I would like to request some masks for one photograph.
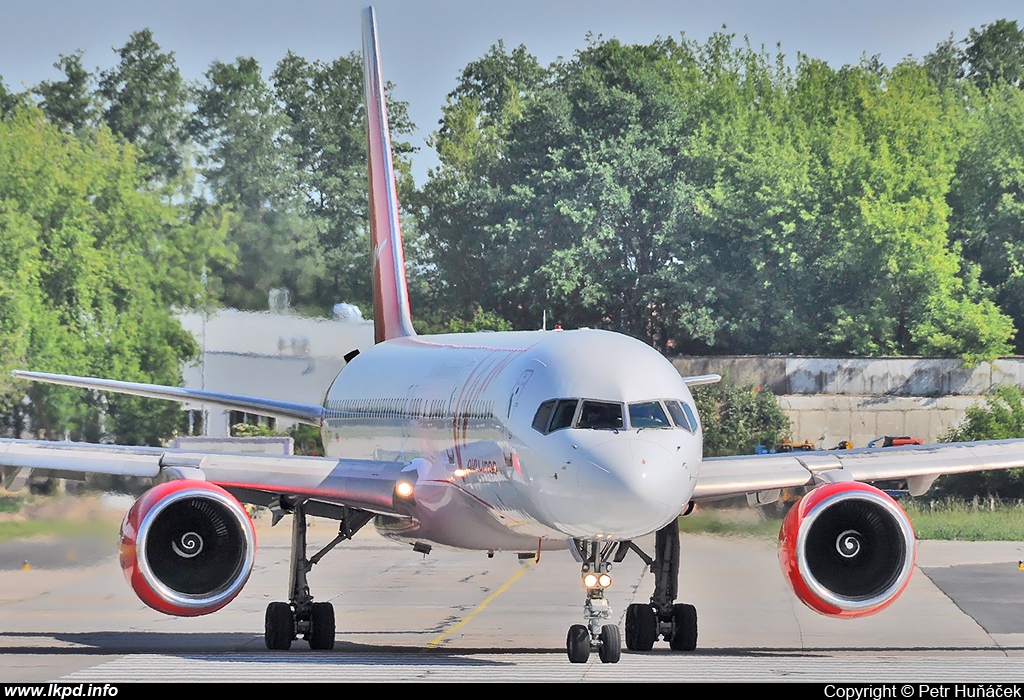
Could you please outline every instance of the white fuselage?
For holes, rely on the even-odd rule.
[[[672,520],[691,497],[701,462],[701,429],[634,427],[626,422],[630,403],[657,400],[693,403],[688,388],[671,363],[647,345],[628,337],[603,330],[459,334],[402,338],[381,343],[357,356],[336,379],[325,397],[324,445],[329,456],[394,461],[418,461],[413,519],[378,519],[377,526],[385,535],[471,549],[527,551],[562,548],[569,537],[593,540],[625,540],[655,531]],[[541,403],[561,399],[589,400],[623,405],[623,425],[620,429],[571,427],[544,432],[533,427]]]

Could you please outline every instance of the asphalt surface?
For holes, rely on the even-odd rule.
[[[91,566],[111,556],[112,548],[116,546],[116,542],[113,538],[90,534],[78,537],[62,538],[43,538],[31,540],[14,540],[0,543],[0,571],[22,570],[26,567],[48,570],[56,570],[79,566]]]
[[[514,556],[434,550],[427,556],[383,539],[369,528],[327,555],[309,576],[314,597],[334,603],[337,613],[337,644],[332,652],[313,652],[300,640],[287,652],[267,653],[262,640],[263,613],[268,602],[282,599],[287,588],[288,519],[275,528],[259,522],[256,570],[240,596],[221,612],[198,618],[170,618],[146,608],[123,581],[113,542],[99,561],[81,553],[60,568],[0,569],[0,682],[68,680],[110,681],[143,680],[287,681],[306,680],[407,681],[411,680],[554,681],[725,680],[975,681],[1024,680],[1024,571],[1017,569],[1022,543],[919,543],[918,568],[904,595],[880,615],[849,621],[824,618],[805,608],[789,591],[780,572],[774,543],[747,539],[683,535],[680,599],[697,605],[700,631],[698,652],[674,655],[663,642],[647,655],[624,652],[620,664],[602,665],[594,653],[587,665],[569,665],[563,649],[567,628],[582,620],[583,593],[578,566],[566,552],[545,553],[539,563],[523,564]],[[638,558],[631,556],[615,567],[609,597],[620,623],[627,604],[649,598],[654,580]],[[322,520],[310,528],[311,550],[334,537],[334,526]],[[29,543],[29,554],[41,563],[43,550],[59,560],[69,543],[45,541],[45,548]],[[23,558],[25,543],[0,546],[0,560]]]

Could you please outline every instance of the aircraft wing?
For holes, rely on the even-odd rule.
[[[704,374],[706,375],[684,376],[683,379],[684,383],[688,386],[704,385],[717,383],[721,381],[721,375],[717,374]]]
[[[72,477],[89,472],[126,476],[149,477],[193,478],[217,484],[236,494],[241,500],[266,505],[279,495],[294,495],[337,506],[345,506],[382,514],[403,515],[402,503],[395,490],[400,481],[415,484],[419,459],[405,462],[248,454],[212,453],[145,447],[132,447],[83,443],[0,440],[0,470],[5,488],[19,488],[34,470],[53,476]]]
[[[832,482],[906,479],[912,495],[922,495],[938,476],[944,474],[1024,467],[1024,439],[893,447],[886,448],[825,451],[799,451],[770,455],[757,455],[709,458],[703,461],[693,498],[698,501]]]
[[[217,392],[96,378],[16,370],[11,373],[15,378],[87,389],[109,391],[155,399],[202,403],[225,408],[281,418],[319,426],[323,421],[324,409],[319,405],[284,401]]]

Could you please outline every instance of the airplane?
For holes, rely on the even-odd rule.
[[[716,375],[681,377],[670,362],[650,346],[625,335],[594,329],[417,335],[412,326],[375,14],[369,7],[363,13],[375,345],[364,352],[351,351],[320,405],[94,378],[15,370],[15,378],[170,400],[197,402],[319,426],[327,457],[276,456],[21,440],[0,440],[0,463],[5,489],[22,487],[31,473],[70,476],[91,472],[153,478],[157,483],[130,507],[120,531],[120,562],[128,582],[144,603],[168,615],[195,616],[217,612],[238,595],[252,571],[256,548],[255,530],[243,503],[269,507],[277,518],[293,515],[288,600],[267,605],[264,638],[270,650],[286,650],[300,637],[314,650],[331,650],[335,642],[334,608],[313,598],[306,575],[321,557],[371,522],[384,535],[426,553],[433,545],[540,557],[541,552],[568,550],[580,565],[585,596],[582,623],[570,626],[565,644],[569,662],[586,663],[595,649],[602,663],[619,662],[623,640],[604,592],[612,585],[611,567],[633,552],[653,571],[654,592],[649,602],[630,604],[625,612],[625,647],[648,652],[660,638],[678,652],[697,648],[697,609],[678,600],[679,519],[700,502],[746,494],[751,503],[770,503],[785,487],[811,489],[786,515],[779,537],[779,562],[797,598],[821,614],[845,619],[875,613],[890,605],[905,588],[914,568],[916,542],[912,524],[895,500],[867,482],[905,478],[912,494],[922,494],[939,474],[1024,466],[1024,440],[703,459],[702,428],[689,388],[721,379]],[[337,519],[338,537],[310,558],[306,549],[307,516]],[[654,552],[644,552],[635,541],[655,532]]]

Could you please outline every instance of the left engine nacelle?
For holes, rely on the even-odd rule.
[[[202,481],[182,479],[163,483],[149,490],[138,499],[128,512],[121,527],[120,560],[126,579],[143,602],[160,612],[178,616],[196,616],[213,612],[227,605],[242,589],[252,570],[256,546],[255,530],[248,513],[236,499],[221,487]]]
[[[864,483],[837,483],[820,486],[801,498],[786,516],[779,534],[779,557],[783,571],[795,593],[809,608],[828,616],[848,618],[866,616],[884,609],[902,593],[911,578],[916,552],[916,540],[909,518],[895,501],[879,489]]]

